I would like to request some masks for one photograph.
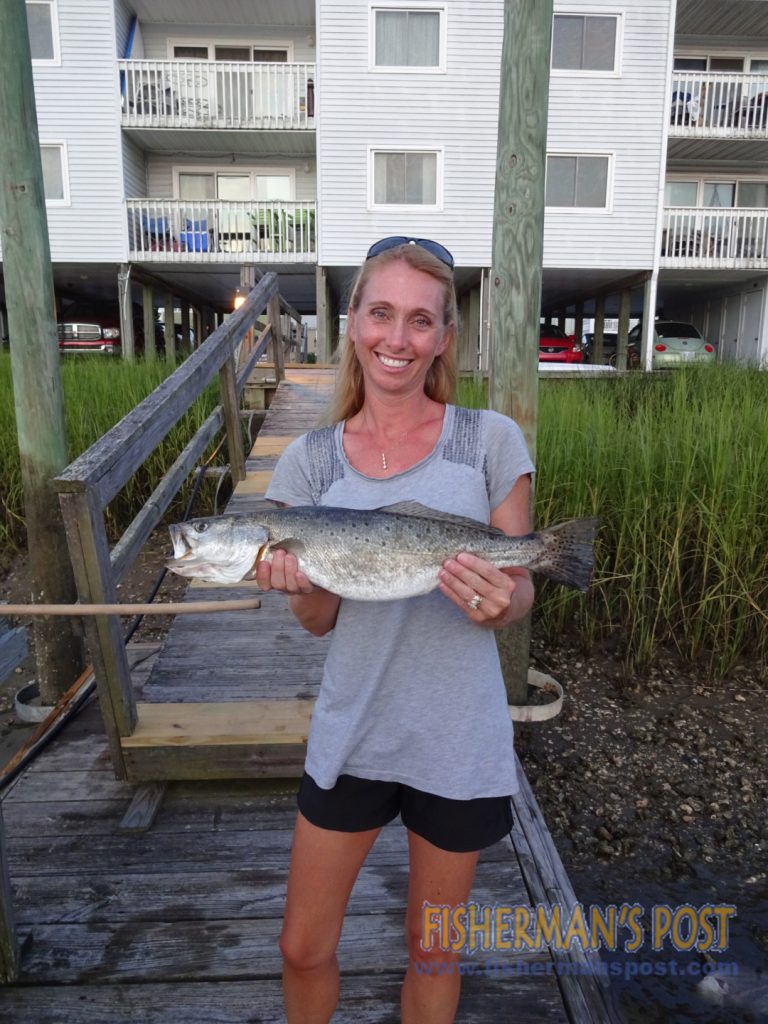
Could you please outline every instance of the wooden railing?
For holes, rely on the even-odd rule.
[[[259,262],[315,262],[317,249],[315,202],[251,201],[199,201],[164,199],[127,199],[126,204],[128,223],[129,259],[171,262],[243,262],[243,253],[257,252]]]
[[[120,60],[119,64],[124,127],[172,127],[300,130],[314,128],[314,101],[315,65],[310,63],[276,63],[170,60]]]
[[[685,72],[673,71],[670,136],[749,138],[768,138],[768,75],[760,74]]]
[[[662,237],[661,264],[668,267],[678,266],[710,268],[743,268],[768,269],[768,209],[748,208],[727,208],[723,209],[688,207],[670,207],[665,209]]]
[[[172,374],[120,422],[66,468],[56,480],[79,597],[82,603],[115,603],[118,584],[213,439],[224,428],[228,444],[230,468],[234,483],[246,476],[238,400],[253,368],[271,343],[278,380],[281,375],[283,349],[280,328],[280,301],[276,275],[268,274],[261,279],[242,305]],[[119,616],[88,616],[86,629],[96,677],[96,684],[115,771],[119,778],[127,777],[120,738],[132,735],[138,718]],[[190,440],[110,553],[103,511],[218,373],[220,381],[222,401]],[[239,372],[235,368],[235,350],[266,308],[269,320]]]

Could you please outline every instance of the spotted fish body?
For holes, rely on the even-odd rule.
[[[300,569],[316,585],[346,598],[361,600],[390,600],[426,594],[437,586],[441,564],[462,552],[472,553],[499,567],[524,567],[572,587],[586,591],[592,574],[595,519],[576,519],[522,537],[511,537],[483,523],[429,509],[412,501],[369,511],[320,506],[286,508],[195,520],[170,526],[175,556],[167,566],[177,574],[220,583],[231,583],[254,577],[257,561],[270,560],[273,550],[282,549],[297,555]]]

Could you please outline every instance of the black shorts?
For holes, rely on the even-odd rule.
[[[308,821],[318,827],[336,831],[355,832],[379,828],[391,821],[399,814],[404,826],[441,849],[452,852],[479,851],[493,844],[510,832],[513,821],[509,796],[459,800],[441,797],[395,782],[368,780],[344,774],[340,776],[332,790],[323,789],[305,772],[300,782],[298,794],[298,808]]]

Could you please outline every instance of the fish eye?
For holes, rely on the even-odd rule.
[[[196,533],[204,533],[208,528],[209,523],[205,522],[197,522],[193,524],[193,526]]]

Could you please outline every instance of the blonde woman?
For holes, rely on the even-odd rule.
[[[517,790],[511,724],[492,630],[522,618],[532,605],[533,589],[526,569],[499,570],[477,557],[463,553],[442,566],[438,591],[399,601],[362,602],[343,599],[310,583],[293,556],[280,552],[257,569],[260,586],[286,592],[297,620],[314,635],[333,634],[309,738],[305,775],[301,781],[281,943],[285,1000],[288,1024],[327,1024],[340,996],[336,952],[350,890],[381,828],[399,815],[408,833],[409,887],[405,926],[409,961],[400,998],[403,1024],[449,1024],[455,1019],[460,983],[455,954],[422,947],[421,919],[424,902],[456,905],[468,900],[479,852],[508,833],[511,823],[509,796]],[[517,424],[498,414],[453,406],[457,317],[452,256],[440,243],[392,236],[372,245],[352,288],[337,387],[327,425],[292,442],[276,466],[267,496],[284,504],[376,508],[407,500],[494,525],[512,536],[528,533],[530,476],[534,470]]]

